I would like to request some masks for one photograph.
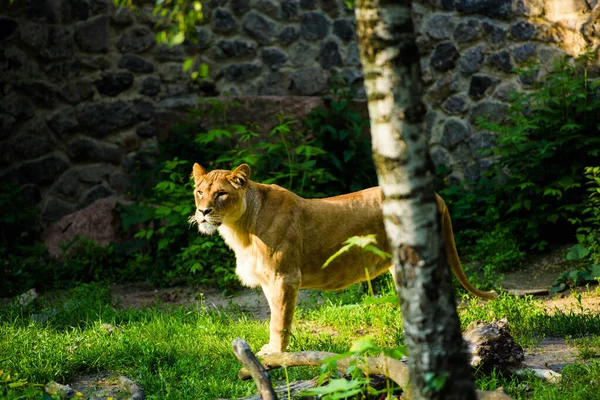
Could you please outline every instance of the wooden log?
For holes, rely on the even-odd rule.
[[[259,393],[263,400],[277,400],[277,397],[274,391],[268,374],[262,364],[258,360],[245,341],[239,338],[235,338],[232,344],[234,353],[243,366],[246,371],[248,371],[248,376],[253,378]]]

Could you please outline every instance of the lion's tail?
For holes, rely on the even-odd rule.
[[[444,201],[440,196],[436,194],[436,200],[442,216],[442,235],[444,242],[445,250],[448,261],[454,273],[464,288],[473,294],[483,299],[488,300],[496,299],[498,295],[496,291],[491,291],[487,292],[476,289],[469,281],[464,272],[457,252],[450,215]]]

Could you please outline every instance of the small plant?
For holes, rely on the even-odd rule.
[[[377,390],[370,385],[371,380],[369,376],[368,364],[364,360],[368,353],[382,354],[395,359],[399,359],[406,354],[406,350],[404,346],[393,349],[382,349],[377,346],[372,338],[365,337],[355,341],[349,351],[324,360],[321,368],[322,372],[319,378],[319,384],[328,383],[321,387],[308,389],[302,392],[301,396],[318,396],[325,400],[343,399],[362,394],[366,399],[371,398],[377,398],[383,394],[387,394],[386,398],[393,398],[393,394],[400,388],[393,388],[388,381],[385,389]],[[346,371],[348,378],[333,378],[337,369],[337,361],[347,358],[352,358]]]

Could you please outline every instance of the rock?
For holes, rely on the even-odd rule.
[[[536,45],[533,43],[526,43],[521,45],[513,47],[511,51],[515,60],[520,63],[526,61],[531,55],[535,53],[536,49]]]
[[[34,49],[39,49],[47,40],[47,30],[44,25],[32,22],[27,21],[22,23],[20,27],[21,39],[26,44]]]
[[[107,52],[109,47],[109,17],[106,15],[100,15],[100,16],[81,22],[76,25],[75,40],[82,51],[90,53],[96,53]]]
[[[111,187],[119,193],[126,193],[130,185],[130,181],[129,176],[125,173],[118,170],[109,177],[109,183]]]
[[[290,50],[290,60],[293,65],[297,67],[303,66],[307,66],[312,65],[314,61],[318,58],[320,50],[316,45],[312,43],[308,43],[304,41],[299,41],[298,43],[294,44]]]
[[[258,94],[264,96],[285,96],[290,94],[289,90],[292,84],[292,81],[289,72],[280,71],[276,71],[269,74],[259,83],[258,90]]]
[[[280,69],[287,61],[287,55],[277,48],[272,47],[270,48],[263,48],[261,51],[261,58],[264,64],[268,66],[273,71]]]
[[[17,170],[18,176],[22,178],[25,182],[41,185],[46,185],[50,184],[66,170],[68,169],[69,165],[68,161],[61,156],[53,154],[39,159],[32,160],[24,162]]]
[[[47,32],[47,39],[45,45],[41,47],[39,54],[44,60],[54,60],[73,57],[75,44],[74,40],[72,28],[60,26],[49,26]]]
[[[492,88],[500,81],[499,79],[491,76],[485,75],[472,75],[471,79],[468,93],[471,98],[476,100],[481,98]]]
[[[40,0],[33,2],[28,2],[27,4],[28,6],[26,10],[27,11],[27,15],[30,19],[38,22],[59,23],[60,19],[59,8],[58,10],[57,4],[50,0]]]
[[[343,65],[337,42],[330,40],[322,43],[321,49],[319,53],[319,62],[321,66],[325,69],[329,69],[335,67],[339,67]]]
[[[299,0],[283,0],[281,4],[281,18],[285,21],[293,21],[297,19],[299,12]]]
[[[502,50],[489,56],[488,59],[492,65],[493,65],[498,69],[503,72],[508,73],[512,72],[513,67],[508,50]]]
[[[19,87],[26,96],[40,106],[48,108],[53,108],[56,104],[58,92],[57,88],[44,80],[25,80]]]
[[[143,79],[141,83],[140,93],[146,96],[153,97],[160,93],[161,87],[161,80],[153,76],[148,77]]]
[[[471,111],[470,120],[471,123],[475,124],[478,117],[482,117],[493,123],[500,123],[506,118],[509,106],[507,105],[509,104],[493,101],[486,100],[479,103],[472,107]]]
[[[300,0],[300,7],[305,10],[312,10],[316,8],[317,4],[317,0]]]
[[[502,46],[505,42],[506,36],[506,31],[505,29],[494,24],[490,21],[486,20],[487,21],[483,21],[483,30],[487,33],[488,37],[488,41],[492,46],[497,48]]]
[[[510,81],[506,81],[499,84],[494,94],[496,98],[502,101],[507,102],[511,100],[512,93],[519,91],[519,86],[514,82]]]
[[[81,193],[82,189],[81,184],[79,180],[77,170],[70,169],[63,173],[60,177],[54,186],[52,190],[53,194],[58,194],[72,201],[78,199]]]
[[[522,86],[524,87],[528,87],[533,85],[537,82],[539,81],[539,75],[540,71],[539,67],[534,69],[530,69],[527,73],[523,73],[519,74],[519,80]]]
[[[22,306],[25,307],[29,306],[38,296],[38,295],[35,288],[33,288],[19,295],[15,298],[17,302],[18,303]],[[0,23],[2,22],[1,20]]]
[[[225,68],[225,75],[228,80],[232,82],[244,82],[258,75],[261,69],[261,65],[254,63],[241,63],[239,64],[233,64]]]
[[[75,205],[59,199],[49,196],[43,209],[41,216],[44,223],[51,223],[58,220],[64,216],[70,214],[76,210]]]
[[[476,182],[482,177],[483,173],[487,170],[493,165],[493,161],[488,159],[489,160],[477,160],[469,164],[465,169],[464,173],[465,179],[469,182]]]
[[[437,168],[441,166],[450,167],[450,155],[448,151],[444,148],[440,146],[437,146],[430,151],[430,156],[435,167]]]
[[[75,132],[79,126],[74,109],[70,107],[59,110],[47,118],[47,122],[51,129],[60,136],[63,137],[68,134]]]
[[[118,50],[122,53],[132,53],[139,54],[153,47],[155,43],[155,34],[148,27],[142,26],[138,26],[129,29],[121,36],[116,45]]]
[[[137,117],[140,121],[147,121],[154,117],[155,113],[155,106],[153,102],[143,100],[136,103],[135,106]]]
[[[520,16],[532,17],[536,17],[542,15],[544,11],[544,0],[516,0],[516,14]]]
[[[215,59],[224,59],[238,57],[252,57],[256,56],[257,52],[257,46],[256,42],[247,40],[239,39],[228,39],[224,40],[220,40],[216,45],[215,50]]]
[[[284,45],[288,45],[296,41],[297,41],[300,36],[300,32],[299,31],[296,27],[292,26],[287,26],[281,30],[278,36],[278,41]]]
[[[471,74],[479,71],[483,62],[484,57],[483,54],[483,46],[477,46],[464,53],[464,54],[459,60],[459,67],[460,71],[466,74]]]
[[[446,120],[443,126],[441,141],[442,146],[447,149],[453,148],[458,144],[465,140],[468,136],[470,132],[470,127],[466,123],[459,119],[455,118],[450,118]]]
[[[493,153],[481,153],[484,151],[490,151],[494,149],[495,143],[495,136],[492,132],[486,131],[481,131],[472,135],[468,140],[468,144],[472,154],[475,159],[481,158],[487,155],[491,155]]]
[[[232,12],[237,16],[243,15],[244,14],[251,9],[250,8],[249,0],[231,0],[230,5]]]
[[[226,10],[222,8],[217,8],[214,12],[211,25],[214,32],[225,34],[234,32],[237,28],[238,24],[234,17]]]
[[[512,14],[512,0],[454,0],[454,7],[456,10],[465,14],[479,14],[487,17],[501,19],[508,19]]]
[[[329,26],[329,21],[325,15],[320,11],[310,11],[302,14],[300,29],[300,33],[303,38],[307,40],[315,40],[322,39],[328,34]]]
[[[122,228],[122,223],[119,215],[114,211],[116,204],[128,204],[131,202],[122,199],[112,198],[106,198],[97,201],[83,209],[65,216],[56,222],[47,227],[42,234],[42,240],[46,247],[50,256],[57,258],[64,254],[59,246],[71,242],[77,235],[93,241],[97,244],[105,246],[111,243],[121,243],[127,240],[127,236]]]
[[[123,101],[116,101],[114,102],[98,102],[82,104],[76,107],[77,118],[82,129],[93,136],[100,137],[105,135],[117,129],[125,127],[132,124],[136,121],[136,114],[134,108],[130,103]]]
[[[472,41],[477,40],[481,37],[482,31],[481,24],[479,20],[470,18],[458,24],[455,29],[453,35],[456,42],[461,43],[471,42]]]
[[[71,80],[66,83],[61,89],[59,93],[62,99],[66,102],[70,104],[78,104],[84,101],[91,99],[95,94],[92,83],[86,80]]]
[[[120,57],[118,65],[119,68],[127,69],[127,70],[138,73],[149,73],[154,72],[154,65],[149,61],[144,58],[135,55],[126,54]]]
[[[450,95],[457,91],[459,87],[460,81],[458,74],[454,74],[450,75],[444,76],[437,80],[433,86],[427,91],[427,95],[432,103],[438,104],[446,99]]]
[[[39,79],[40,72],[39,69],[39,65],[36,59],[15,46],[8,46],[5,48],[0,48],[0,73],[4,80],[12,80],[18,82],[23,79],[29,78],[32,79]]]
[[[524,21],[520,21],[515,23],[510,26],[510,30],[511,36],[515,39],[519,41],[526,41],[531,39],[535,34],[535,26],[532,24]]]
[[[103,185],[97,185],[90,189],[82,195],[82,197],[78,203],[76,208],[80,209],[84,208],[90,205],[99,200],[111,197],[115,195],[113,191],[107,187]]]
[[[7,41],[12,38],[15,33],[17,32],[19,25],[14,19],[0,16],[0,42]]]
[[[42,199],[41,190],[38,185],[32,184],[26,184],[21,186],[21,193],[23,197],[24,202],[29,205],[36,206]]]
[[[254,0],[253,5],[256,10],[265,15],[271,18],[275,18],[275,19],[279,18],[279,14],[280,6],[277,1],[271,0]]]
[[[456,59],[458,60],[459,54],[456,48],[453,43],[449,42],[438,44],[435,48],[430,60],[430,65],[435,69],[439,71],[447,71],[454,68]]]
[[[333,33],[342,40],[346,42],[353,41],[351,40],[356,40],[356,24],[354,19],[339,19],[334,21],[333,26]]]
[[[453,20],[451,16],[446,14],[436,14],[430,18],[426,25],[426,31],[429,36],[434,39],[440,40],[445,39],[449,39],[451,33],[454,28]]]
[[[450,97],[442,104],[442,108],[449,114],[453,115],[456,114],[460,114],[466,111],[468,107],[466,95],[458,94]]]
[[[99,92],[110,97],[114,97],[118,95],[122,92],[128,89],[133,85],[134,75],[128,71],[112,71],[103,73],[99,79],[94,82]]]
[[[133,17],[129,7],[123,6],[113,8],[113,12],[111,14],[111,19],[114,25],[125,26],[130,25],[133,21]]]
[[[276,33],[276,24],[272,21],[255,11],[251,11],[244,17],[243,24],[244,30],[253,38],[263,45],[269,44]]]
[[[147,124],[142,124],[137,127],[136,129],[136,133],[139,137],[144,138],[150,138],[155,136],[156,134],[156,128],[153,124],[149,123],[145,123]]]
[[[67,149],[70,159],[76,162],[87,162],[91,161],[98,162],[104,162],[111,163],[116,165],[120,164],[122,156],[122,152],[119,146],[109,143],[104,142],[87,137],[76,137],[67,144]]]
[[[28,159],[36,158],[48,153],[53,150],[56,144],[47,125],[44,120],[38,117],[26,123],[14,137],[12,141],[12,146],[15,152],[23,158]]]
[[[3,139],[9,136],[12,131],[12,129],[13,125],[16,120],[12,115],[2,113],[1,115],[0,113],[0,139]]]
[[[206,28],[200,27],[196,27],[196,47],[200,50],[205,50],[211,47],[213,43],[213,35],[212,31]]]
[[[21,96],[17,94],[13,91],[2,98],[0,98],[0,109],[6,113],[17,119],[22,119],[26,120],[30,119],[34,116],[35,112],[33,106],[29,100],[25,97]]]
[[[357,66],[361,65],[360,57],[359,52],[358,45],[355,43],[357,42],[353,42],[348,45],[345,60],[345,65],[352,66]]]
[[[161,44],[157,46],[155,53],[156,53],[156,59],[159,61],[176,61],[181,62],[185,60],[186,56],[183,50],[183,46],[179,45],[175,46],[169,46],[165,44]]]
[[[82,182],[89,184],[98,184],[102,182],[106,177],[109,174],[110,170],[105,164],[96,164],[94,165],[89,165],[79,169],[78,172],[78,179]]]
[[[311,67],[307,68],[302,68],[293,72],[292,77],[294,87],[301,95],[311,96],[323,93],[323,92],[327,87],[327,78],[325,77],[322,69],[318,67]]]

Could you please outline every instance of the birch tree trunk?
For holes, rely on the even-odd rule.
[[[476,399],[465,346],[460,331],[460,324],[456,310],[450,272],[445,260],[432,181],[431,163],[428,154],[424,122],[425,107],[422,102],[422,85],[419,59],[411,15],[411,0],[357,0],[356,5],[357,32],[371,123],[373,154],[379,181],[384,193],[383,210],[386,229],[393,254],[396,287],[402,309],[405,340],[409,355],[410,384],[414,399]]]

